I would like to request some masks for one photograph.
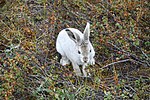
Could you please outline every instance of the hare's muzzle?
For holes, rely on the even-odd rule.
[[[88,61],[88,57],[83,57],[84,64],[85,63],[89,62]]]

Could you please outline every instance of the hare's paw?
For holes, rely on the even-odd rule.
[[[90,77],[91,75],[88,69],[86,69],[87,64],[84,64],[82,67],[83,76],[86,77]]]
[[[75,68],[74,71],[77,77],[78,76],[82,76],[82,74],[80,70],[80,69]]]
[[[95,64],[95,60],[96,59],[92,58],[89,63],[90,65],[94,65]]]
[[[84,77],[88,77],[87,76],[86,68],[87,64],[85,64],[82,66],[82,70]]]
[[[62,57],[60,61],[60,64],[64,65],[63,66],[71,64],[70,63],[69,59],[65,58],[67,57]]]
[[[76,75],[77,76],[82,76],[81,70],[80,69],[78,65],[76,64],[78,63],[72,62],[73,68]]]
[[[81,78],[82,74],[81,72],[80,72],[75,71],[76,76],[80,76]]]

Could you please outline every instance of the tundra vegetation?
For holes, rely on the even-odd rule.
[[[129,99],[140,100],[148,100],[150,97],[150,34],[150,4],[149,0],[1,0],[0,3],[0,100],[53,100],[100,100]],[[67,27],[71,27],[76,28],[83,32],[85,26],[87,21],[91,23],[91,34],[90,38],[96,53],[95,59],[97,64],[85,68],[87,72],[92,73],[90,78],[77,77],[75,74],[71,65],[65,66],[61,66],[58,60],[58,55],[55,47],[56,37],[61,30]]]

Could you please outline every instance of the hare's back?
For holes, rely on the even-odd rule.
[[[56,42],[56,48],[59,53],[64,54],[66,52],[72,51],[74,49],[75,45],[74,41],[70,39],[70,38],[65,30],[65,29],[61,31],[60,32],[58,35]]]

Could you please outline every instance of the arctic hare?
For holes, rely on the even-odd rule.
[[[87,71],[86,73],[85,68],[87,65],[88,64],[92,65],[95,64],[94,55],[95,57],[95,52],[93,47],[89,39],[90,33],[90,25],[87,21],[87,24],[85,28],[83,33],[78,30],[79,29],[71,28],[67,28],[62,30],[58,35],[56,42],[56,47],[57,51],[61,54],[62,57],[60,61],[61,64],[64,65],[70,64],[71,61],[74,70],[77,76],[82,76],[81,71],[79,67],[79,65],[82,65],[82,71],[84,76],[87,77]]]

